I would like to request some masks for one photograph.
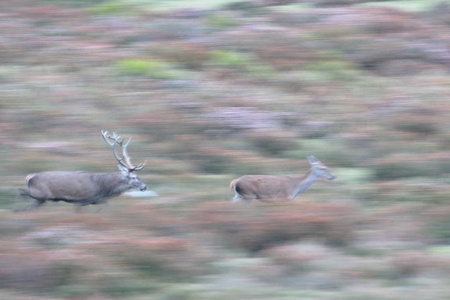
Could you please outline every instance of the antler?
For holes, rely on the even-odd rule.
[[[146,161],[145,161],[137,166],[134,166],[131,162],[131,160],[127,152],[127,147],[129,144],[131,140],[131,138],[128,139],[126,143],[124,143],[124,139],[120,139],[120,135],[119,137],[114,131],[112,136],[108,135],[108,131],[105,131],[101,130],[101,131],[103,138],[107,144],[111,147],[114,155],[120,164],[126,168],[131,172],[134,171],[138,171],[144,168],[146,164]],[[122,157],[119,157],[115,149],[115,148],[116,143],[117,144],[121,147],[122,151]]]

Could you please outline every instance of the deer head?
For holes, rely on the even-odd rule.
[[[146,161],[136,166],[131,163],[131,159],[128,154],[127,147],[132,139],[130,137],[125,143],[125,139],[121,139],[114,131],[112,135],[108,135],[108,131],[101,131],[104,140],[111,148],[116,159],[117,159],[119,171],[121,172],[124,179],[128,179],[131,189],[139,189],[144,192],[147,188],[146,186],[134,172],[141,170],[145,167]],[[121,156],[117,153],[116,148],[116,144],[120,147],[122,151],[122,155]]]
[[[311,170],[314,175],[319,178],[324,178],[329,180],[333,180],[337,177],[330,172],[329,171],[326,166],[315,157],[311,154],[306,157],[311,165]]]

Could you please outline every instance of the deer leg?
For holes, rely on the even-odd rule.
[[[233,202],[237,202],[243,200],[242,196],[236,192],[235,195],[231,200]]]
[[[28,203],[24,209],[21,210],[33,210],[38,208],[45,203],[46,200],[42,200],[33,198],[31,196],[31,202],[29,197],[28,199]]]
[[[80,214],[82,207],[86,206],[90,204],[96,204],[93,201],[89,200],[80,200],[82,201],[75,201],[77,202],[74,201],[75,206],[75,210],[78,214],[79,212]]]
[[[246,195],[242,195],[236,192],[236,194],[232,200],[232,202],[237,202],[243,200],[245,200],[247,202],[251,202],[251,201],[259,198],[254,194]]]
[[[81,212],[82,207],[89,205],[98,205],[98,206],[95,211],[96,213],[100,211],[106,204],[103,202],[98,203],[94,200],[83,200],[75,203],[75,209],[77,213]]]
[[[104,208],[108,206],[108,202],[100,202],[102,203],[98,203],[95,212],[96,213],[100,212]]]
[[[28,189],[19,188],[18,190],[19,192],[17,196],[16,197],[16,207],[13,211],[19,211],[35,209],[42,205],[44,203],[45,203],[46,199],[42,199],[33,197],[30,193]],[[24,203],[26,199],[28,203],[22,208],[19,207],[19,201]]]
[[[83,206],[83,205],[79,203],[75,203],[75,211],[76,213],[80,213]]]
[[[93,203],[90,202],[92,201],[81,201],[77,202],[74,202],[75,206],[75,209],[76,213],[80,213],[82,209],[82,207],[86,206]]]
[[[35,201],[30,205],[29,205],[27,209],[31,210],[32,209],[36,209],[38,208],[46,202],[46,199],[40,199],[32,198],[37,201]]]

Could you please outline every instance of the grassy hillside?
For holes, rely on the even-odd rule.
[[[448,272],[450,268],[450,118],[450,3],[446,1],[391,1],[374,3],[363,1],[212,1],[204,6],[201,1],[100,1],[26,0],[0,4],[0,178],[0,298],[15,299],[338,299],[450,299]],[[108,202],[109,206],[97,214],[89,207],[79,214],[67,203],[49,203],[37,211],[14,212],[17,188],[23,187],[26,174],[48,170],[85,170],[98,173],[116,171],[116,161],[101,137],[101,128],[134,137],[128,149],[135,164],[147,159],[147,167],[138,174],[157,197],[134,197],[125,194]],[[229,181],[244,174],[304,174],[308,169],[307,155],[311,153],[324,162],[338,179],[332,182],[320,181],[291,203],[230,203]]]

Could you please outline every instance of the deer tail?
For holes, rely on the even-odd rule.
[[[30,180],[37,174],[32,173],[34,174],[31,174],[27,175],[26,179],[25,179],[27,186],[29,186]]]
[[[235,179],[231,181],[230,184],[230,189],[233,190],[235,189],[236,184],[238,180],[239,179]]]

